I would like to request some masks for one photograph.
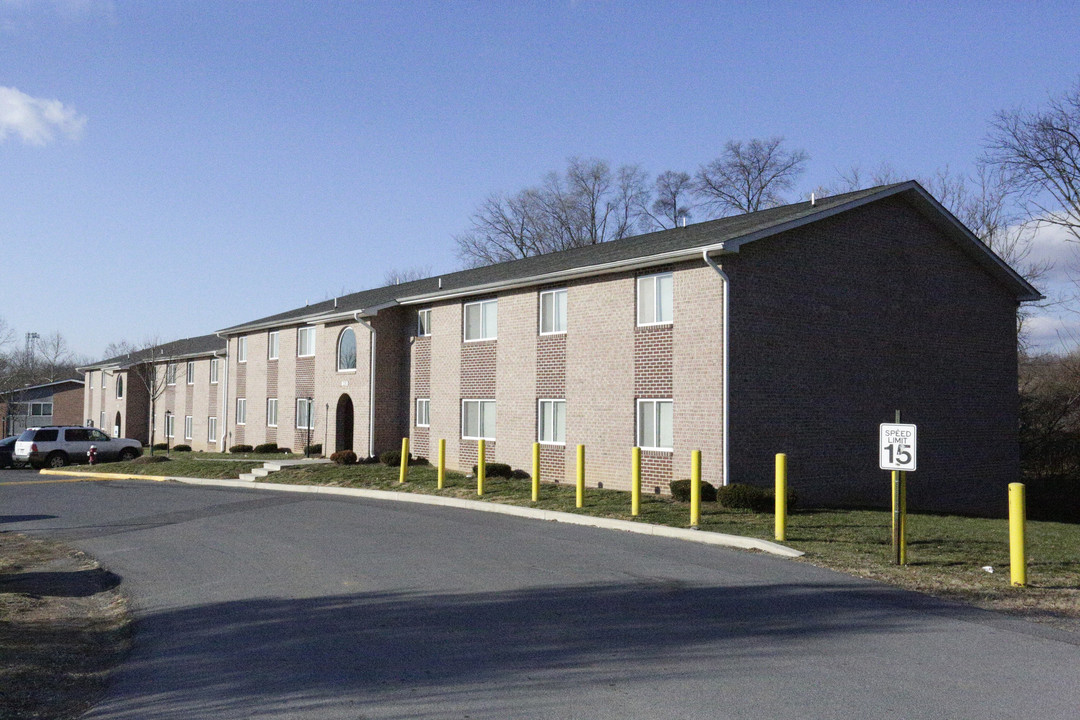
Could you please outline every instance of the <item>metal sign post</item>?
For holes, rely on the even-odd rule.
[[[895,563],[899,565],[906,564],[906,475],[908,471],[915,471],[917,467],[917,427],[912,424],[900,424],[900,411],[896,410],[896,423],[882,423],[879,427],[879,469],[892,471],[892,541]]]

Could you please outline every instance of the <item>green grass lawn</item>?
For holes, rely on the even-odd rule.
[[[176,453],[166,462],[142,463],[136,461],[124,462],[100,463],[92,467],[80,466],[80,470],[108,473],[137,474],[157,477],[166,476],[193,477],[215,479],[235,479],[242,473],[249,472],[251,468],[262,466],[263,460],[248,460],[237,462],[224,462],[185,457],[186,453]]]
[[[1004,519],[912,514],[908,517],[908,565],[892,565],[890,513],[883,510],[797,510],[789,515],[786,545],[805,552],[804,562],[987,608],[1018,614],[1080,631],[1080,524],[1028,522],[1028,588],[1013,588],[1010,584],[1008,523]],[[575,508],[575,488],[570,484],[542,484],[539,503],[531,503],[531,481],[487,478],[483,499],[477,496],[475,478],[447,471],[445,488],[437,490],[437,474],[434,466],[410,466],[407,483],[399,484],[399,468],[379,464],[344,466],[321,464],[289,467],[266,478],[269,482],[367,488],[458,497],[679,527],[689,526],[689,505],[664,496],[643,495],[640,517],[632,518],[629,492],[587,488],[583,509]],[[260,463],[226,463],[194,458],[149,465],[118,463],[98,466],[105,471],[216,478],[235,477]],[[716,503],[703,503],[700,529],[773,540],[774,516],[724,508]]]

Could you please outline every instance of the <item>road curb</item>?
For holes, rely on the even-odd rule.
[[[41,470],[41,474],[81,476],[105,479],[134,479],[177,482],[194,485],[260,489],[286,492],[346,496],[447,507],[508,515],[526,518],[677,539],[704,544],[759,551],[783,557],[793,558],[803,556],[803,552],[770,541],[720,533],[591,516],[497,503],[405,492],[309,485],[295,485],[234,480],[190,478],[186,477],[133,475],[55,470]]]

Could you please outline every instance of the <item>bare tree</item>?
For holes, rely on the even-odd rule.
[[[431,276],[431,269],[429,265],[422,267],[414,267],[402,269],[396,268],[389,269],[384,273],[383,282],[384,286],[396,285],[426,278]]]
[[[459,257],[469,266],[479,266],[605,242],[631,235],[646,191],[641,171],[634,166],[624,166],[613,172],[605,161],[597,159],[570,158],[565,173],[552,172],[545,176],[541,185],[508,196],[492,195],[472,214],[470,230],[456,238]]]
[[[668,170],[658,175],[655,181],[655,198],[651,204],[641,208],[642,224],[643,229],[656,230],[675,228],[689,219],[693,208],[691,198],[694,186],[693,180],[688,173]]]
[[[781,136],[763,140],[753,139],[745,144],[741,141],[728,141],[720,157],[701,167],[695,177],[695,191],[702,205],[720,216],[752,212],[782,204],[784,200],[783,193],[792,190],[809,157],[804,150],[784,150]]]
[[[1080,79],[1075,86],[1060,97],[1050,99],[1045,109],[1032,112],[1021,110],[1003,111],[996,114],[987,144],[985,161],[1001,170],[1015,191],[1028,203],[1030,215],[1038,221],[1066,228],[1075,242],[1080,242]]]
[[[104,349],[104,358],[108,359],[134,353],[140,348],[124,339],[123,340],[110,342]]]
[[[137,382],[146,390],[150,405],[149,424],[150,451],[153,455],[153,448],[156,438],[156,402],[164,393],[170,383],[169,374],[177,372],[177,368],[172,362],[172,357],[165,354],[159,337],[151,337],[127,354],[128,383]],[[121,341],[116,347],[124,346],[131,347],[126,341]]]
[[[39,339],[35,346],[41,357],[39,381],[50,382],[57,380],[60,372],[70,367],[73,355],[64,336],[57,330]]]

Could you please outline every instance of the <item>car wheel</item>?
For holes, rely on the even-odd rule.
[[[68,464],[68,459],[64,453],[57,452],[48,456],[46,463],[49,468],[61,468]]]
[[[119,459],[121,462],[125,462],[133,460],[138,456],[136,452],[133,448],[124,448],[119,454]]]

